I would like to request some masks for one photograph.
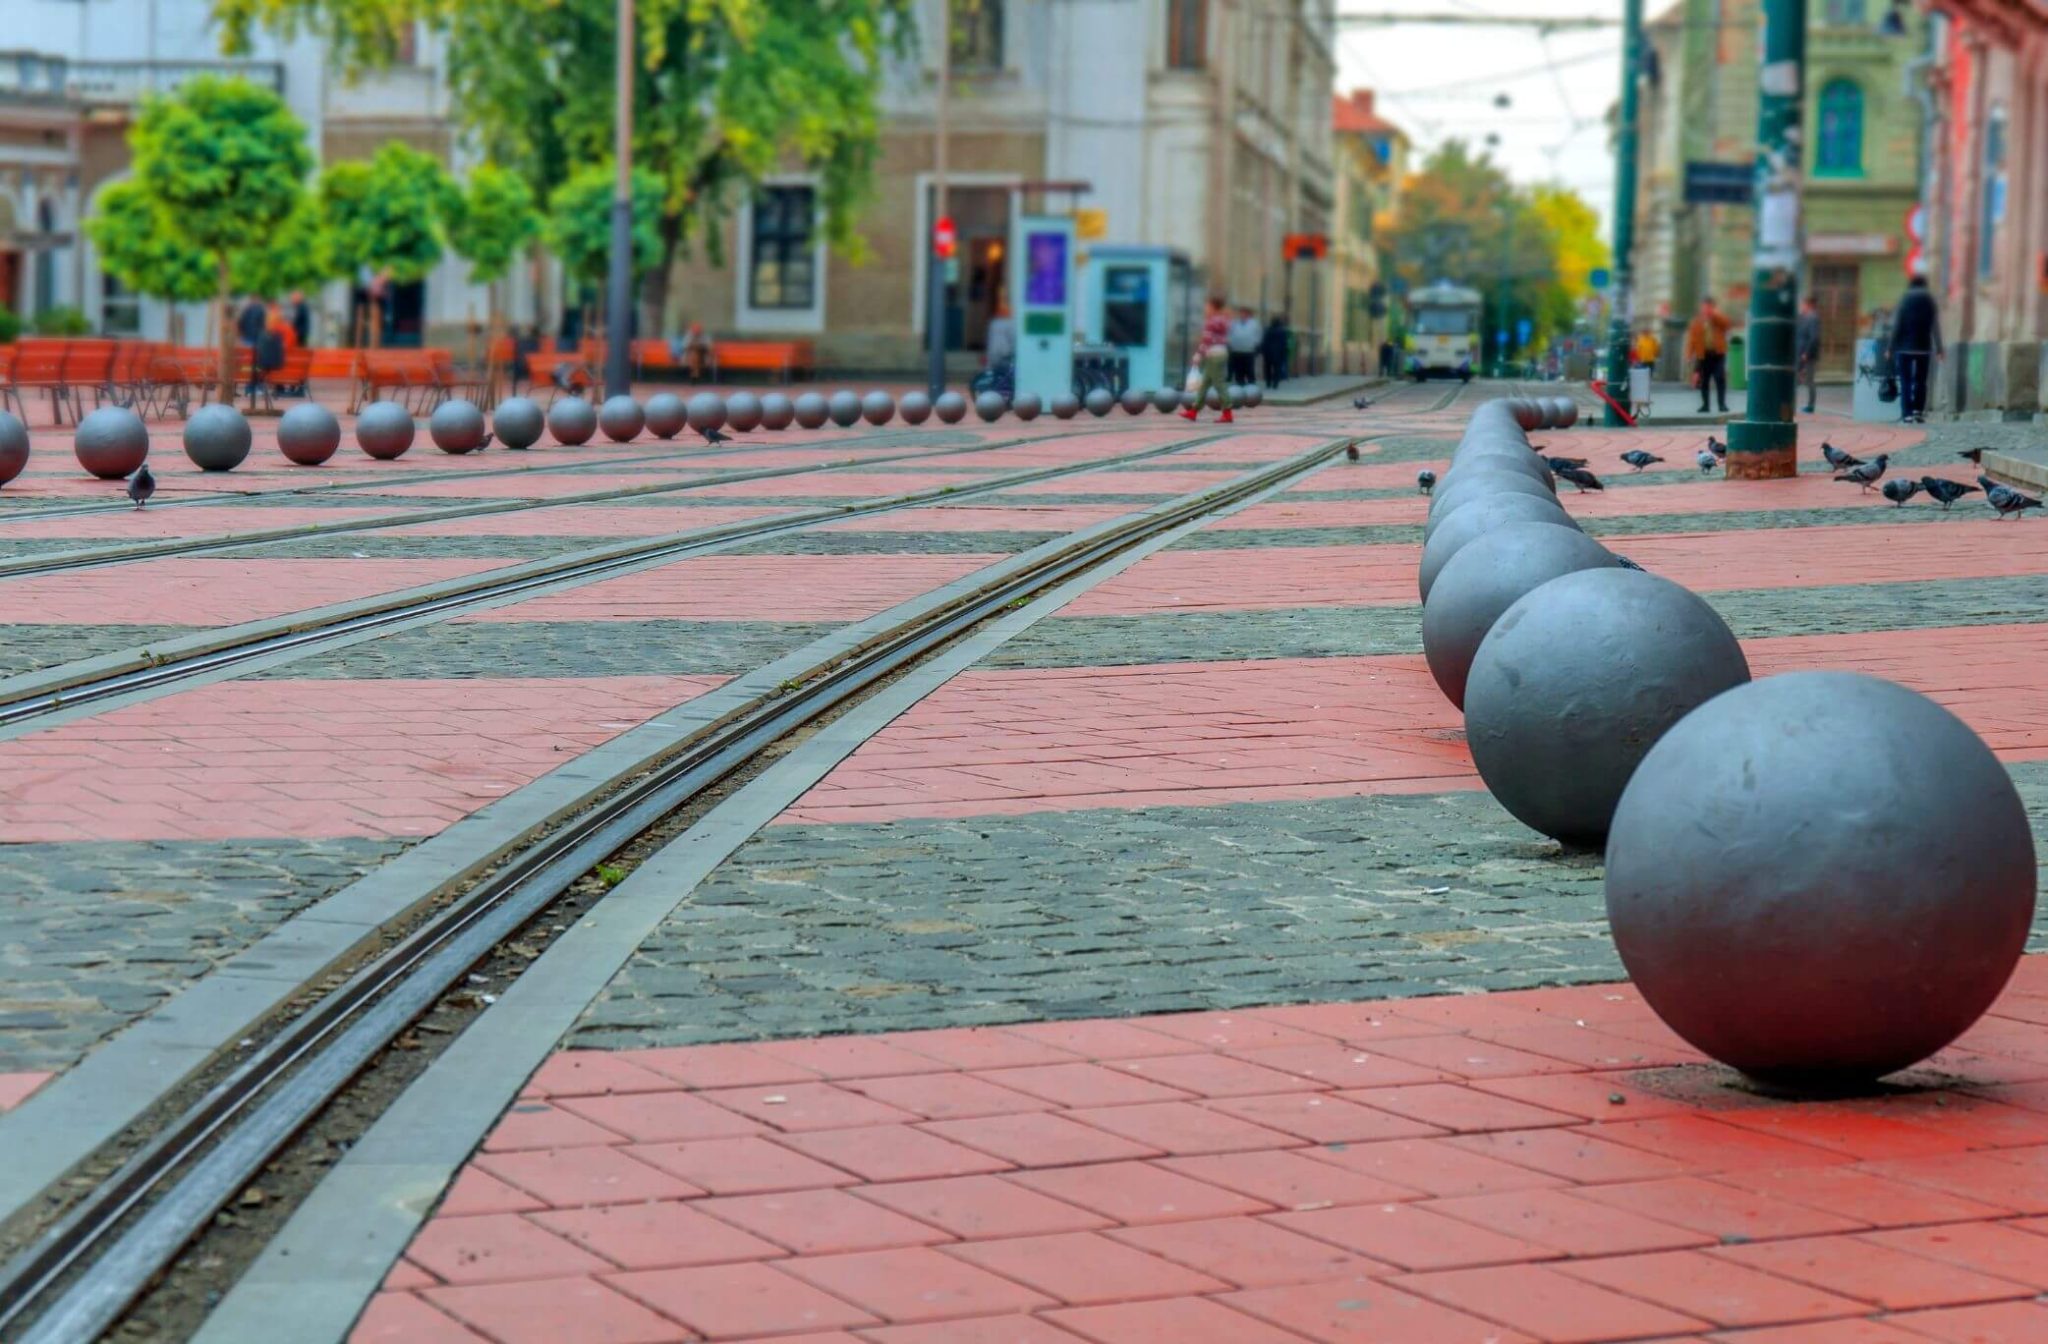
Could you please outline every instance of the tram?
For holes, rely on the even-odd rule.
[[[1418,382],[1435,377],[1455,377],[1469,382],[1478,364],[1483,297],[1477,291],[1441,281],[1410,292],[1406,301],[1409,311],[1407,371]]]

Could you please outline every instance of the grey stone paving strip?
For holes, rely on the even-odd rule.
[[[559,939],[417,1079],[355,1145],[280,1231],[194,1336],[195,1344],[271,1344],[278,1320],[289,1319],[300,1344],[340,1341],[476,1145],[585,1007],[677,902],[762,827],[877,731],[1006,640],[1166,544],[1179,529],[1130,550],[974,632],[816,733],[644,863]]]
[[[580,1022],[570,1046],[619,1048],[1508,989],[1620,979],[1623,973],[1606,929],[1599,856],[1563,853],[1477,792],[1059,813],[865,825],[769,827],[745,845],[662,924]],[[2048,853],[2048,764],[2013,766],[2043,853]],[[2048,949],[2048,905],[2038,911],[2030,950]]]
[[[737,675],[840,629],[838,623],[660,620],[646,621],[477,622],[423,626],[258,673],[246,680],[431,678],[458,679],[513,677],[598,677],[652,675]]]
[[[161,842],[32,843],[0,847],[0,1071],[65,1069],[106,1036],[149,1012],[178,990],[302,910],[405,850],[407,841],[331,839]]]
[[[25,674],[46,667],[102,656],[195,634],[199,627],[172,625],[48,625],[0,624],[0,678]]]
[[[14,1216],[23,1206],[314,978],[439,892],[488,866],[534,831],[587,804],[623,776],[637,772],[787,684],[803,682],[871,642],[1039,561],[1036,551],[1009,557],[854,624],[668,710],[481,809],[289,920],[108,1042],[9,1112],[0,1113],[0,1152],[34,1155],[32,1160],[0,1163],[0,1223]],[[1070,534],[1076,540],[1121,526],[1118,518]]]

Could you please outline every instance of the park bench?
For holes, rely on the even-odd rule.
[[[712,347],[711,367],[713,379],[722,379],[728,372],[773,372],[783,381],[790,381],[800,369],[807,377],[816,370],[812,343],[805,341],[718,341]]]

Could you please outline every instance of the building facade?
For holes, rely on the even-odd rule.
[[[1341,364],[1377,368],[1377,346],[1390,335],[1391,296],[1377,243],[1376,222],[1395,207],[1401,181],[1408,172],[1410,142],[1404,131],[1376,113],[1372,90],[1358,89],[1332,100],[1335,166],[1336,222],[1331,248]]]

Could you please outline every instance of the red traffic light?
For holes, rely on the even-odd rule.
[[[956,252],[957,237],[953,220],[949,217],[941,217],[936,222],[933,229],[933,245],[936,255],[942,259],[951,259]]]

